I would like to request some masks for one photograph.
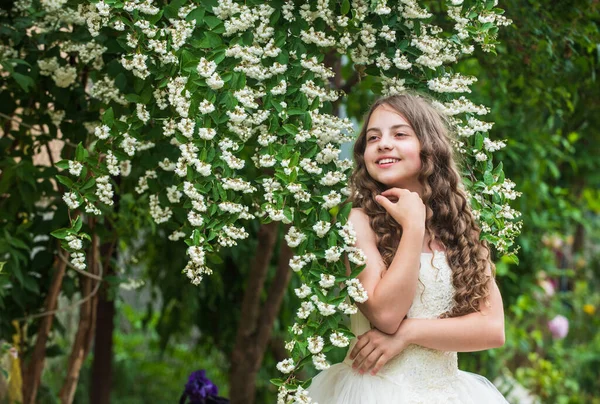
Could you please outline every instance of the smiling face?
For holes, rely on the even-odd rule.
[[[372,112],[367,126],[365,148],[363,156],[367,171],[372,178],[390,188],[395,187],[403,188],[420,193],[421,187],[418,178],[421,168],[421,160],[420,156],[421,148],[420,143],[413,128],[407,120],[390,106],[384,104],[379,106]]]

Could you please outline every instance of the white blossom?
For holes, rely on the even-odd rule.
[[[313,354],[317,354],[322,351],[322,350],[324,346],[324,341],[322,337],[320,336],[313,336],[308,338],[308,350]]]

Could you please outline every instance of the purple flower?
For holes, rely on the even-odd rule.
[[[205,404],[207,399],[212,396],[217,396],[218,392],[218,388],[211,380],[206,377],[205,370],[199,370],[190,374],[188,381],[185,387],[184,396],[188,397],[191,404]]]
[[[561,315],[556,315],[552,320],[548,322],[548,327],[550,331],[555,339],[560,339],[565,338],[568,333],[569,327],[569,322],[567,318]]]

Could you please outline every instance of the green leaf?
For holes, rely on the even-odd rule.
[[[292,135],[296,135],[298,132],[298,130],[296,126],[292,124],[284,124],[282,128],[283,130]]]
[[[62,184],[69,188],[72,188],[73,184],[73,181],[69,178],[65,176],[60,175],[56,175],[56,179]]]
[[[113,125],[114,121],[114,113],[112,107],[111,107],[104,112],[102,119],[103,124],[104,124],[110,127]]]
[[[83,222],[82,224],[82,221],[81,216],[78,216],[72,226],[75,232],[77,233],[81,230]]]
[[[475,141],[474,146],[476,150],[481,150],[483,145],[484,138],[482,134],[481,133],[477,133],[475,137]]]
[[[63,228],[54,231],[50,233],[52,236],[58,239],[65,239],[67,235],[72,234],[72,230],[68,228]]]
[[[213,48],[220,46],[222,44],[222,40],[220,35],[214,33],[209,31],[205,31],[207,32],[204,32],[204,38],[200,41],[198,45],[199,47],[204,49]]]
[[[350,1],[348,0],[343,0],[341,8],[341,14],[343,15],[347,14],[350,10]]]
[[[69,160],[62,160],[55,163],[55,167],[63,169],[68,169],[69,167]]]
[[[219,18],[212,16],[206,16],[203,18],[203,22],[207,25],[210,30],[212,30],[222,23],[222,19],[221,21]]]
[[[31,87],[31,88],[35,87],[35,82],[31,77],[15,72],[11,75],[19,85],[25,92],[29,92],[29,88]]]
[[[84,160],[86,156],[85,150],[81,142],[77,145],[75,155],[76,156],[76,160],[80,162]]]

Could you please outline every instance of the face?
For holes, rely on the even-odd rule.
[[[421,187],[418,180],[418,176],[421,169],[420,144],[415,132],[409,122],[401,115],[389,106],[384,104],[376,108],[371,115],[367,126],[366,139],[366,145],[364,153],[364,158],[367,171],[372,178],[390,188],[395,187],[404,188],[418,193]]]

